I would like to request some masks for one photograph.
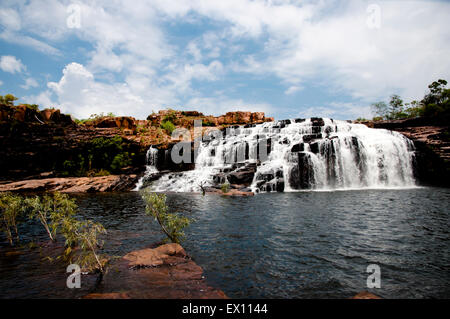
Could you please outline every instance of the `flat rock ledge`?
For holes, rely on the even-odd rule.
[[[8,191],[15,192],[39,192],[44,191],[68,193],[102,192],[117,191],[128,191],[134,188],[138,179],[138,175],[115,175],[96,177],[78,177],[58,178],[36,179],[13,182],[0,184],[0,192],[4,192]]]
[[[188,256],[183,248],[178,244],[171,243],[163,245],[153,249],[149,248],[136,251],[129,253],[123,257],[115,264],[111,268],[105,276],[102,284],[98,291],[85,296],[84,299],[228,299],[223,291],[208,286],[203,275],[203,269],[199,266]]]

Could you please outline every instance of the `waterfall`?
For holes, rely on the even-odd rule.
[[[224,183],[237,184],[255,192],[352,189],[371,188],[409,187],[415,186],[413,170],[414,144],[400,133],[382,129],[371,129],[364,125],[329,119],[312,118],[276,121],[255,125],[235,126],[224,131],[206,136],[200,144],[194,170],[164,174],[159,180],[152,182],[151,187],[154,191],[162,191],[185,192],[200,191],[200,185],[217,188]],[[140,186],[149,174],[154,174],[156,159],[149,159],[148,170]],[[156,155],[155,149],[150,148],[148,158]]]
[[[145,181],[152,179],[152,177],[158,174],[159,172],[156,166],[157,161],[158,149],[151,147],[147,150],[146,157],[146,170],[144,176],[141,177],[138,182],[136,186],[135,191],[139,190],[140,189],[145,185]]]

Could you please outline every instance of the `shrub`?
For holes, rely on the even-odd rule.
[[[0,193],[0,203],[1,223],[0,227],[7,237],[10,245],[14,246],[13,231],[15,234],[16,240],[19,241],[20,240],[17,226],[19,222],[18,220],[20,216],[24,211],[23,198],[20,196],[9,193]]]
[[[93,272],[97,270],[102,274],[105,272],[105,266],[108,261],[108,256],[97,253],[97,248],[102,246],[103,242],[98,237],[103,234],[108,233],[101,223],[96,223],[90,220],[85,221],[81,221],[71,218],[67,218],[63,220],[62,227],[62,232],[66,240],[65,242],[66,246],[64,253],[64,257],[70,261],[68,262],[78,264],[84,271]],[[78,247],[79,248],[73,255],[74,247]]]
[[[165,121],[163,121],[160,126],[161,126],[162,129],[166,130],[166,131],[170,136],[175,129],[175,126],[171,121],[167,120]]]
[[[229,183],[225,183],[221,185],[221,189],[223,193],[228,193],[230,188],[230,184]]]
[[[25,205],[29,211],[29,219],[37,219],[42,224],[48,235],[51,241],[56,241],[56,235],[58,229],[66,218],[70,218],[75,214],[77,207],[74,200],[69,198],[69,196],[65,194],[56,193],[52,195],[46,195],[42,197],[36,196],[33,198],[29,198],[25,199]]]
[[[129,166],[132,162],[128,152],[124,152],[124,153],[117,154],[114,158],[111,164],[111,169],[114,171],[118,172],[121,168]]]
[[[179,214],[168,213],[169,208],[166,204],[166,195],[153,193],[147,190],[143,190],[141,195],[146,205],[146,214],[155,218],[163,232],[168,238],[171,242],[176,243],[180,243],[185,235],[183,230],[189,225],[191,221],[190,219]]]

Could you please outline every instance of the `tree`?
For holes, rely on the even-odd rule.
[[[384,102],[376,102],[378,103],[373,103],[371,106],[372,110],[377,116],[383,118],[381,119],[386,119],[388,115],[388,107],[386,103]]]
[[[74,258],[69,258],[70,262],[78,264],[83,270],[92,272],[98,270],[102,276],[105,271],[105,266],[108,261],[107,255],[102,255],[97,252],[98,248],[103,246],[103,241],[100,241],[99,236],[100,235],[108,233],[101,223],[96,223],[90,220],[84,221],[79,221],[73,218],[65,218],[62,222],[62,232],[66,240],[65,245],[66,247],[64,253],[65,257],[71,256],[74,251]],[[77,246],[79,249],[75,250],[73,249]]]
[[[0,94],[0,103],[5,104],[10,106],[14,106],[14,101],[18,100],[18,98],[11,94],[6,94],[5,96],[1,96]]]
[[[9,193],[1,193],[0,198],[1,226],[0,224],[1,229],[5,234],[11,246],[15,245],[14,244],[13,234],[13,230],[17,241],[21,240],[20,239],[17,226],[19,217],[24,211],[23,199],[20,196]]]
[[[390,99],[389,106],[388,119],[393,120],[391,119],[395,119],[402,118],[403,112],[403,101],[400,97],[400,96],[395,94],[391,96],[391,101]]]
[[[190,219],[179,214],[172,213],[168,213],[169,209],[166,203],[166,194],[159,194],[151,192],[147,189],[142,191],[141,195],[146,205],[146,214],[155,218],[163,232],[168,238],[171,242],[176,243],[180,243],[185,235],[183,231],[189,225],[191,221]]]
[[[422,115],[431,117],[444,116],[450,116],[450,89],[446,88],[447,81],[442,79],[437,80],[439,81],[435,81],[427,87],[430,89],[430,93],[426,95],[421,102],[423,106],[423,110]]]
[[[29,219],[37,219],[42,224],[48,235],[51,241],[56,241],[57,230],[65,218],[70,218],[75,214],[77,207],[75,200],[71,199],[66,194],[54,193],[53,196],[49,195],[46,195],[42,197],[36,196],[33,198],[26,198],[25,203],[29,210]]]

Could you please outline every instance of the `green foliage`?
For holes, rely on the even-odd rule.
[[[146,214],[155,218],[162,230],[171,242],[178,243],[183,239],[185,235],[183,230],[190,224],[191,220],[188,218],[179,214],[173,213],[168,213],[169,209],[166,203],[166,194],[161,194],[153,193],[147,190],[142,191],[141,195],[146,205]]]
[[[221,189],[223,193],[228,193],[230,189],[230,185],[229,183],[225,183],[221,185]]]
[[[162,129],[166,130],[166,131],[170,136],[175,129],[175,126],[171,121],[167,120],[165,121],[163,121],[160,126],[161,126]]]
[[[379,102],[372,104],[372,110],[377,116],[373,119],[393,120],[400,119],[413,118],[421,116],[432,117],[450,117],[450,89],[446,88],[447,80],[439,79],[428,86],[430,92],[420,101],[413,101],[409,103],[403,104],[403,100],[397,95],[392,95],[388,106],[385,102]]]
[[[116,136],[112,138],[105,138],[103,137],[95,138],[86,144],[84,151],[73,158],[64,161],[62,165],[62,176],[103,176],[110,175],[110,172],[115,173],[120,173],[122,168],[126,167],[131,165],[134,157],[136,153],[131,153],[124,150],[125,144],[121,136]]]
[[[20,196],[9,193],[0,193],[0,204],[1,222],[0,227],[1,231],[5,233],[10,244],[14,245],[13,231],[15,234],[16,240],[19,241],[20,240],[17,226],[18,226],[20,216],[24,211],[23,198]]]
[[[166,122],[168,121],[172,123],[175,123],[177,119],[176,111],[172,109],[169,109],[167,114],[164,117],[162,121],[162,122]]]
[[[77,209],[77,205],[75,204],[75,200],[71,199],[68,195],[56,192],[52,195],[45,195],[42,197],[36,196],[32,198],[27,198],[24,202],[29,212],[29,218],[38,220],[42,224],[48,235],[51,241],[55,241],[57,232],[66,218],[70,218],[74,215]]]
[[[358,122],[364,122],[369,121],[367,119],[360,117],[355,120]]]
[[[85,271],[93,272],[97,270],[104,274],[105,270],[105,266],[108,260],[107,255],[102,255],[97,252],[98,247],[102,247],[103,243],[99,238],[99,236],[108,233],[101,223],[96,223],[90,220],[84,221],[80,221],[73,218],[65,218],[62,222],[62,233],[65,238],[65,248],[63,257],[71,263],[76,263]],[[75,247],[79,249],[74,250]]]
[[[132,162],[132,160],[129,155],[128,152],[122,152],[124,153],[117,154],[114,158],[111,164],[111,169],[114,171],[119,171],[121,168],[129,166]]]
[[[1,96],[0,94],[0,104],[5,104],[10,106],[14,106],[14,101],[18,100],[18,98],[11,94],[6,94],[5,96]]]

